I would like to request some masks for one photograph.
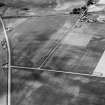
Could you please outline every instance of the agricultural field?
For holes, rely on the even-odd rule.
[[[21,7],[28,6],[25,4],[30,2],[26,0],[22,0],[22,6],[20,5],[14,9],[15,8],[8,8],[3,16],[14,16],[17,14],[26,16],[32,13],[35,15],[41,15],[41,17],[18,18],[12,19],[4,19],[4,22],[8,29],[7,34],[9,39],[11,51],[11,67],[12,65],[11,72],[11,105],[71,105],[105,105],[105,79],[104,74],[101,78],[99,74],[93,75],[95,69],[105,51],[105,23],[101,23],[97,22],[93,23],[83,22],[78,22],[80,15],[73,14],[65,15],[61,14],[63,7],[63,12],[70,10],[72,10],[73,6],[80,6],[77,0],[68,0],[66,1],[62,0],[58,6],[51,6],[41,7],[34,7],[31,3],[32,2],[42,3],[42,5],[46,5],[43,3],[48,3],[48,0],[43,0],[43,2],[40,0],[31,0],[30,4],[28,7],[29,11],[16,11]],[[8,59],[8,53],[6,48],[4,49],[0,45],[0,105],[6,105],[7,87],[7,78],[8,70],[2,68],[2,65],[7,63]],[[4,40],[4,35],[2,25],[0,25],[1,32],[0,37],[1,37],[0,41]],[[66,3],[70,2],[68,8],[65,8]],[[44,16],[48,14],[55,14],[52,16]],[[77,4],[72,6],[73,3],[77,3]],[[20,0],[18,1],[19,5],[21,0]]]

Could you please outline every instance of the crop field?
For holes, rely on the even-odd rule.
[[[44,17],[40,19],[38,18],[31,18],[25,21],[14,29],[13,31],[8,34],[11,39],[12,47],[11,46],[12,56],[12,62],[14,66],[33,67],[35,68],[38,67],[49,69],[66,71],[82,73],[88,74],[92,74],[103,53],[105,49],[105,45],[104,38],[105,38],[104,34],[105,30],[103,28],[105,26],[104,24],[92,23],[94,24],[88,23],[82,23],[78,25],[78,26],[71,30],[71,29],[75,22],[78,18],[78,16],[65,16],[67,17],[61,16],[56,16],[54,17]],[[98,28],[98,27],[102,27],[102,28]]]
[[[104,32],[104,24],[100,24],[94,23],[93,24],[87,23],[82,23],[78,26],[72,30],[71,29],[72,26],[78,18],[78,16],[72,16],[62,17],[56,16],[54,17],[36,18],[37,19],[31,18],[29,19],[15,28],[12,33],[7,34],[11,37],[13,60],[13,65],[21,67],[31,67],[35,68],[40,67],[41,69],[50,70],[62,71],[87,74],[92,74],[103,53],[105,49]],[[42,72],[34,71],[31,74],[29,69],[27,73],[23,70],[19,69],[21,71],[13,71],[12,79],[13,81],[12,88],[13,86],[12,103],[18,105],[28,105],[31,101],[31,105],[37,104],[40,105],[59,105],[57,104],[66,105],[78,105],[80,104],[87,105],[91,104],[96,105],[96,103],[100,102],[100,105],[104,105],[105,101],[104,84],[105,81],[104,78],[99,80],[95,77],[93,78],[76,75],[76,76],[69,75],[65,75],[61,73],[53,73],[55,72],[50,73],[46,71]],[[17,91],[20,94],[16,94]],[[18,96],[18,101],[17,99]]]
[[[94,22],[92,23],[84,22],[80,22],[80,15],[71,14],[67,15],[61,15],[61,10],[65,5],[65,1],[63,0],[61,2],[62,8],[59,8],[59,6],[51,8],[47,7],[47,9],[41,7],[41,9],[37,8],[38,9],[32,7],[27,13],[23,12],[23,15],[34,13],[34,15],[43,15],[40,17],[16,18],[14,19],[4,19],[4,24],[11,29],[6,30],[8,37],[10,45],[11,59],[11,105],[105,105],[105,78],[104,73],[105,75],[104,69],[102,77],[100,77],[100,72],[94,76],[95,70],[105,52],[105,23]],[[7,83],[8,73],[8,69],[2,65],[8,64],[8,53],[7,48],[8,47],[4,48],[1,42],[0,47],[0,105],[7,105],[7,91],[8,87]],[[15,16],[17,12],[17,9],[9,8],[6,12],[4,16]],[[0,42],[4,40],[4,36],[2,24],[0,26]],[[69,11],[72,7],[73,9],[72,5],[73,1],[67,0],[67,4],[69,2],[70,6],[68,9]],[[55,14],[52,16],[43,16],[47,14]],[[37,4],[42,0],[36,0]],[[44,3],[48,1],[47,0],[43,0]],[[27,4],[27,0],[24,0],[23,5],[25,1]],[[19,0],[18,3],[19,5],[21,0]],[[19,13],[22,14],[20,9]],[[78,0],[73,0],[76,2]],[[30,1],[33,2],[33,0]]]

